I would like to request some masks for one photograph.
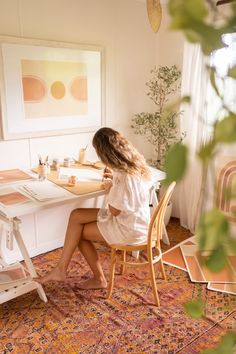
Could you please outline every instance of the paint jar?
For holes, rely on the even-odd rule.
[[[38,165],[38,178],[40,181],[44,181],[46,179],[48,171],[48,167],[46,163],[42,163]]]
[[[56,159],[56,158],[52,160],[52,162],[51,169],[55,171],[58,171],[60,167],[59,159]]]
[[[65,157],[67,158],[64,158],[63,166],[66,167],[70,167],[71,165],[71,159],[69,157]]]

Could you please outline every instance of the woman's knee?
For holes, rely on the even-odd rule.
[[[75,223],[73,222],[80,223],[81,223],[81,218],[82,212],[80,211],[84,209],[78,209],[80,208],[72,210],[70,214],[69,221]]]
[[[97,214],[99,209],[93,208],[77,208],[72,211],[70,215],[70,222],[76,223],[79,224],[86,224],[97,220]]]

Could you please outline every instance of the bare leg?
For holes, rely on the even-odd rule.
[[[98,255],[96,249],[91,241],[82,238],[79,244],[79,248],[81,252],[86,260],[92,271],[94,276],[86,281],[82,282],[77,285],[80,289],[95,289],[106,288],[107,286],[107,282],[103,272],[103,270],[99,261]],[[94,223],[90,223],[92,224],[87,224],[84,230],[88,227],[87,226],[91,229],[94,225]]]
[[[83,229],[85,224],[93,222],[96,226],[97,215],[99,209],[76,209],[72,211],[69,220],[66,233],[64,245],[61,257],[56,267],[50,272],[44,276],[36,280],[41,283],[45,283],[49,281],[64,281],[66,278],[66,273],[69,263],[76,248],[77,248],[82,235]],[[102,240],[102,237],[97,229],[97,231]]]

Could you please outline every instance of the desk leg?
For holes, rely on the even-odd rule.
[[[14,236],[17,242],[19,248],[25,261],[27,268],[30,274],[33,278],[38,276],[37,275],[34,266],[29,255],[23,240],[21,234],[19,230],[19,224],[22,222],[16,217],[14,218],[13,219],[13,230]],[[47,298],[42,286],[42,285],[35,281],[33,282],[37,284],[37,291],[40,298],[45,302],[47,302]]]
[[[168,235],[165,224],[163,224],[163,225],[162,240],[165,244],[170,245],[170,243]]]
[[[3,252],[2,251],[2,241],[3,235],[5,231],[3,226],[3,222],[1,225],[0,223],[0,266],[4,267],[5,265],[5,267],[9,264],[7,264],[2,256]]]

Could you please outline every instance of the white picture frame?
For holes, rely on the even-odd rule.
[[[102,46],[83,45],[72,43],[49,41],[12,37],[0,36],[0,62],[1,138],[5,140],[58,135],[94,131],[104,124],[104,111],[103,107],[104,97],[104,50]]]

